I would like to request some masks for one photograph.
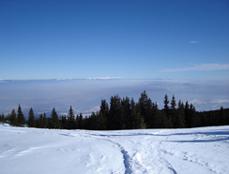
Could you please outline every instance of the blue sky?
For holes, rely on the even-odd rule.
[[[0,79],[34,79],[67,78],[106,77],[168,79],[219,79],[228,80],[229,72],[229,1],[225,0],[151,0],[83,0],[78,1],[62,0],[0,0]]]

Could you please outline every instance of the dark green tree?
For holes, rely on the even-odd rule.
[[[100,109],[97,121],[97,125],[98,129],[102,130],[106,130],[107,128],[107,123],[109,115],[109,106],[107,102],[105,101],[107,100],[102,100],[101,103]],[[96,116],[95,112],[94,115],[95,116]]]
[[[53,108],[51,114],[51,121],[50,119],[51,123],[51,128],[56,128],[57,129],[61,127],[57,112],[56,112],[55,108]]]
[[[192,118],[195,111],[195,109],[193,105],[188,103],[188,101],[186,101],[185,106],[185,121],[186,127],[191,128],[189,127],[193,127],[193,118]]]
[[[108,129],[114,130],[117,129],[122,129],[123,127],[122,108],[121,104],[121,100],[119,96],[112,96],[110,102],[110,108],[108,120]]]
[[[34,112],[32,108],[30,108],[29,113],[28,122],[28,126],[31,127],[35,127],[36,123],[35,122],[35,117]]]
[[[142,92],[138,102],[138,107],[140,115],[144,118],[144,123],[145,121],[146,127],[148,127],[149,128],[153,126],[154,122],[152,106],[152,102],[150,98],[148,96],[146,92],[147,91],[143,91],[143,94]]]
[[[177,113],[176,111],[175,119],[176,119],[174,123],[174,127],[177,128],[184,128],[185,126],[185,113],[184,106],[183,102],[179,101],[178,104]]]
[[[76,127],[76,123],[74,111],[72,107],[73,106],[70,106],[68,114],[67,125],[67,129],[75,129]]]
[[[9,119],[10,125],[14,126],[18,125],[16,112],[14,108],[9,115],[8,117]]]
[[[0,122],[5,122],[5,118],[4,114],[1,114],[0,117]]]
[[[82,116],[81,112],[79,116],[78,114],[76,120],[77,128],[80,129],[84,128],[83,125],[84,127],[83,123],[84,119],[83,121],[83,114]]]
[[[169,128],[173,127],[172,122],[170,110],[169,105],[169,100],[167,94],[166,94],[164,98],[164,109],[163,110],[165,115],[167,119],[164,123],[165,124],[167,128]]]
[[[41,114],[40,113],[39,117],[36,122],[36,127],[41,128],[48,128],[48,120],[45,113]],[[51,128],[50,126],[49,128]]]
[[[17,122],[18,126],[21,126],[25,124],[25,120],[24,115],[22,111],[20,104],[18,107],[17,116]]]
[[[171,102],[171,108],[172,110],[176,110],[176,101],[174,96],[173,95]]]
[[[172,124],[174,128],[178,128],[179,126],[179,119],[176,107],[176,101],[175,96],[172,96],[170,111],[170,116]]]
[[[131,108],[130,99],[127,97],[126,97],[121,100],[122,110],[122,114],[121,112],[122,116],[121,116],[122,118],[122,125],[123,129],[130,129],[132,128],[131,121]]]
[[[131,120],[130,118],[131,125],[131,129],[135,129],[144,128],[146,127],[144,122],[144,118],[142,116],[138,111],[137,107],[133,99],[131,101]]]
[[[164,98],[164,109],[167,114],[169,110],[169,102],[167,94],[166,94]]]

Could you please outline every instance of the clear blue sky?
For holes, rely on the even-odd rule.
[[[67,78],[106,77],[104,76],[127,78],[172,78],[176,79],[189,78],[226,79],[229,75],[229,0],[121,0],[82,0],[78,1],[62,0],[0,0],[0,79],[32,79]]]

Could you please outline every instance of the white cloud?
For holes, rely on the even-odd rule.
[[[121,77],[105,76],[100,76],[102,77],[90,77],[86,79],[88,80],[108,80],[121,79]]]
[[[229,70],[229,64],[198,64],[200,65],[195,65],[187,67],[175,68],[169,68],[161,70],[161,72],[181,72],[196,71],[214,71]]]
[[[194,99],[189,102],[197,105],[206,104],[219,104],[217,105],[229,103],[229,99],[213,99],[209,100],[205,99],[206,100],[200,99]]]
[[[195,40],[191,40],[187,43],[192,44],[196,44],[200,42],[196,40]]]

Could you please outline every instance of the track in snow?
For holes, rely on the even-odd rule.
[[[111,140],[108,138],[109,136],[92,134],[86,134],[86,136],[92,137],[97,139],[100,140],[108,142],[114,145],[119,148],[120,153],[122,154],[124,166],[125,168],[125,173],[123,174],[131,174],[133,173],[132,169],[131,164],[133,160],[129,155],[127,150],[125,150],[125,148],[118,143],[112,140]],[[108,137],[106,138],[103,137]]]

